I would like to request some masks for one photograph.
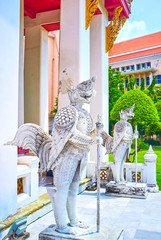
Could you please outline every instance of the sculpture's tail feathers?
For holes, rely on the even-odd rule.
[[[39,152],[41,144],[46,140],[48,140],[50,137],[41,127],[35,124],[28,123],[20,126],[16,133],[16,134],[13,140],[6,143],[5,145],[14,145],[25,148],[29,148],[35,155],[39,156]]]
[[[39,126],[35,124],[28,123],[20,126],[20,127],[17,131],[15,136],[13,140],[6,143],[5,145],[13,145],[29,149],[33,153],[40,159],[40,164],[41,172],[46,170],[47,164],[49,160],[49,156],[52,143],[52,138]]]
[[[52,143],[52,138],[48,138],[50,139],[45,140],[40,147],[39,153],[40,165],[40,172],[43,172],[47,170],[47,166],[49,161],[49,157],[51,149]]]
[[[104,131],[103,130],[101,134],[103,141],[102,146],[104,146],[105,148],[106,141],[109,137],[110,138],[112,137]]]
[[[112,137],[104,131],[101,133],[101,134],[103,141],[102,145],[106,148],[106,154],[111,153],[113,142],[113,137]]]
[[[5,145],[16,145],[17,146],[15,142],[14,141],[14,140],[10,141],[7,142],[3,144]]]

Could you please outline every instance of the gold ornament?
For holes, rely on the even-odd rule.
[[[131,8],[131,2],[134,0],[128,0],[129,8]]]
[[[121,16],[120,18],[120,14],[122,11],[123,7],[119,6],[114,9],[114,14],[112,19],[110,23],[106,28],[106,45],[105,43],[106,49],[105,48],[106,52],[106,53],[110,51],[113,46],[114,43],[116,39],[119,32],[123,26],[126,20],[126,17],[125,16]]]
[[[85,29],[87,30],[93,18],[94,14],[98,7],[99,0],[86,0],[86,14]]]

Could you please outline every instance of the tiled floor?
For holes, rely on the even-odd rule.
[[[124,229],[125,235],[125,240],[161,240],[161,193],[152,193],[148,195],[147,199],[136,199],[124,198],[105,196],[102,189],[101,198],[101,224],[106,226],[119,228]],[[85,192],[78,196],[78,208],[79,218],[89,224],[94,225],[96,222],[96,192]],[[27,230],[31,233],[30,239],[34,240],[38,239],[38,234],[45,228],[51,224],[55,222],[52,211],[43,217],[39,219],[33,223],[29,225]]]

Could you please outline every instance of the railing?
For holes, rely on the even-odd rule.
[[[143,163],[138,163],[137,166],[137,182],[144,183],[146,183],[148,191],[153,192],[158,192],[158,188],[156,180],[156,160],[157,156],[153,151],[151,145],[148,151],[144,156],[145,162]],[[109,177],[111,174],[112,165],[115,164],[112,162],[105,163],[104,162],[101,166],[101,170],[100,174],[101,178],[101,184],[103,187],[105,186],[107,182],[112,181],[112,175],[109,180]],[[135,163],[125,163],[124,166],[124,170],[125,180],[128,182],[136,182],[136,167]]]
[[[27,156],[23,155],[25,156],[18,157],[17,174],[17,193],[18,191],[17,200],[17,208],[20,208],[31,203],[32,202],[37,200],[38,198],[38,164],[39,160],[38,157],[34,156]]]

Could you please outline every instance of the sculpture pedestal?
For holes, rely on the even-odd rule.
[[[122,184],[114,183],[116,182],[112,181],[106,184],[106,190],[105,195],[116,196],[122,197],[139,198],[146,198],[148,193],[147,192],[147,185],[144,183],[137,183],[129,182]]]
[[[147,188],[148,192],[152,193],[156,193],[159,192],[159,188],[157,184],[147,184]]]
[[[78,234],[76,235],[62,234],[55,231],[56,227],[56,225],[50,225],[49,227],[42,231],[39,235],[39,240],[79,240],[123,240],[123,230],[114,229],[109,227],[104,227],[106,226],[101,227],[101,230],[98,234],[96,231],[96,227],[91,227],[87,229],[74,228],[77,232]]]

